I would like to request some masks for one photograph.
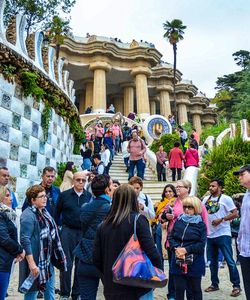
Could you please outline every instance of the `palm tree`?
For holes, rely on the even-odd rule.
[[[186,27],[187,26],[183,25],[182,21],[178,19],[175,19],[171,21],[172,22],[167,21],[163,23],[163,27],[166,31],[164,34],[164,38],[167,38],[169,42],[173,47],[174,61],[174,73],[173,88],[174,102],[175,116],[176,124],[178,124],[178,116],[176,98],[176,72],[177,52],[177,43],[181,40],[183,40],[184,31]]]

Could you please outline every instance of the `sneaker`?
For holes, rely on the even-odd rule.
[[[207,261],[206,266],[206,267],[210,267],[211,261]]]
[[[219,268],[224,268],[224,266],[223,262],[219,262],[218,265]]]
[[[39,291],[37,297],[37,299],[41,299],[45,297],[44,296],[43,292]]]

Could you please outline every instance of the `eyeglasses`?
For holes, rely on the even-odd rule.
[[[183,205],[183,209],[185,210],[188,209],[189,210],[194,209],[194,207],[190,205]]]
[[[37,196],[36,199],[48,198],[47,197],[46,193],[45,195]]]
[[[75,181],[80,183],[81,182],[85,182],[87,180],[82,178],[78,178],[76,179],[75,180]]]
[[[186,188],[188,187],[182,186],[176,186],[176,189],[182,188]]]

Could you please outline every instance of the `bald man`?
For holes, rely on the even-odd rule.
[[[77,265],[78,261],[74,256],[73,251],[77,245],[81,237],[80,209],[83,204],[88,202],[91,198],[91,194],[84,189],[86,181],[86,174],[81,171],[75,173],[73,177],[73,186],[71,189],[67,190],[60,194],[57,205],[56,212],[56,222],[62,222],[61,238],[61,242],[67,259],[67,272],[60,272],[60,284],[61,298],[66,299],[70,297],[70,293],[73,300],[78,298],[80,294],[79,287],[76,274],[77,274]],[[71,291],[71,277],[74,261],[75,259],[75,269],[73,286]]]

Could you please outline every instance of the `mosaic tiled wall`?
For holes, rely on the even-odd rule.
[[[68,160],[72,152],[73,146],[73,138],[69,131],[69,126],[64,120],[53,111],[49,130],[48,139],[44,143],[43,132],[41,125],[41,113],[44,106],[42,102],[38,104],[30,97],[27,98],[23,97],[20,91],[20,87],[9,83],[0,75],[0,165],[9,167],[10,175],[16,177],[16,191],[21,205],[27,187],[40,181],[42,169],[46,166],[51,166],[56,167],[56,162],[64,162]]]

